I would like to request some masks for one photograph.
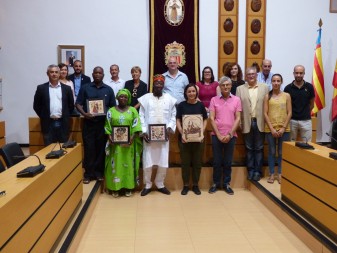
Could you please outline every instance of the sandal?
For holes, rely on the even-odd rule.
[[[272,175],[274,174],[270,175],[267,181],[269,183],[273,184],[275,179],[274,180],[274,175]]]
[[[281,181],[282,177],[280,173],[278,176],[278,183],[281,184]]]

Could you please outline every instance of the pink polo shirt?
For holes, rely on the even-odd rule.
[[[210,103],[209,110],[213,112],[215,112],[215,123],[221,135],[226,135],[230,132],[235,121],[235,113],[237,112],[241,112],[242,110],[241,102],[240,98],[234,95],[230,94],[231,95],[227,98],[222,97],[224,96],[217,96],[212,98]],[[234,136],[238,137],[235,131]],[[214,132],[212,132],[212,135],[214,135]]]

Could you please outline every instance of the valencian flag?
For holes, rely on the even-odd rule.
[[[336,63],[333,79],[333,87],[334,87],[332,103],[332,121],[336,120],[337,118],[337,61],[336,59]]]
[[[199,0],[149,0],[150,6],[150,61],[149,76],[150,92],[152,89],[152,76],[156,74],[161,74],[167,71],[167,64],[169,57],[174,56],[177,60],[179,66],[179,70],[185,73],[188,77],[190,82],[195,83],[195,81],[199,81],[199,31],[198,33]]]
[[[325,101],[324,80],[324,73],[322,60],[321,43],[321,30],[322,22],[320,18],[319,25],[320,27],[318,31],[319,32],[318,37],[316,42],[316,46],[314,58],[314,63],[313,74],[312,83],[314,87],[315,92],[315,96],[314,107],[312,111],[313,113],[317,113],[317,112],[325,107]]]

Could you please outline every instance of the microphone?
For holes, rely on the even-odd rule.
[[[301,142],[299,141],[295,142],[295,146],[296,146],[302,149],[307,149],[314,150],[314,147],[312,145],[308,144],[307,138],[304,136],[303,135],[302,139],[305,139],[306,142]]]
[[[330,137],[333,141],[337,142],[337,140],[327,132],[326,131],[326,135]]]
[[[329,155],[329,157],[335,160],[337,160],[337,152],[330,152]],[[333,137],[327,132],[326,131],[326,135],[330,137],[331,139],[337,143],[337,140]]]
[[[73,140],[68,140],[67,142],[63,143],[62,148],[66,148],[64,149],[69,148],[74,148],[72,147],[76,146],[77,142]]]
[[[67,153],[66,151],[61,148],[61,144],[58,142],[57,141],[51,151],[52,152],[47,153],[45,158],[48,159],[57,159],[61,157],[62,156]],[[59,144],[60,149],[55,151],[54,150],[54,149],[57,144]]]
[[[17,173],[17,177],[33,177],[38,174],[44,171],[45,165],[42,164],[40,159],[37,155],[33,154],[34,155],[22,156],[14,156],[14,158],[26,158],[30,156],[34,156],[37,157],[38,161],[39,161],[39,165],[34,166],[30,166],[22,170]]]

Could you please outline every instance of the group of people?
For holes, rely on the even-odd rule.
[[[241,67],[236,63],[227,65],[224,69],[224,75],[218,82],[214,80],[213,69],[208,66],[203,69],[201,81],[194,84],[190,83],[186,74],[178,70],[178,64],[175,57],[169,57],[167,72],[153,76],[153,93],[148,93],[147,84],[140,80],[141,68],[136,66],[131,69],[132,80],[126,82],[119,78],[119,67],[114,63],[110,68],[111,79],[105,81],[103,67],[94,67],[92,75],[93,80],[83,74],[81,61],[77,60],[73,62],[74,74],[68,76],[68,66],[64,64],[47,66],[49,81],[38,86],[34,98],[34,109],[41,120],[41,126],[45,145],[55,142],[66,142],[69,137],[69,117],[75,112],[84,116],[82,133],[84,150],[83,166],[84,170],[83,183],[87,184],[92,180],[105,181],[107,190],[115,197],[132,195],[132,191],[139,183],[139,169],[141,160],[145,185],[140,196],[147,196],[152,190],[152,167],[158,166],[154,182],[159,192],[169,195],[170,191],[164,185],[168,165],[169,145],[169,136],[177,130],[179,134],[178,141],[180,152],[183,184],[182,195],[189,194],[190,174],[192,174],[192,191],[198,195],[202,194],[198,186],[202,165],[203,139],[190,140],[184,128],[186,116],[194,116],[200,119],[199,132],[204,133],[209,118],[212,128],[213,172],[213,182],[208,193],[214,193],[222,187],[225,192],[231,195],[235,193],[230,186],[232,161],[238,129],[242,131],[246,149],[248,176],[249,180],[259,181],[262,175],[264,138],[266,134],[269,149],[268,160],[270,175],[267,181],[272,184],[276,178],[281,183],[282,142],[297,138],[297,130],[306,141],[311,141],[311,110],[313,106],[314,92],[312,85],[304,80],[305,68],[300,65],[295,66],[294,71],[295,80],[283,89],[283,80],[281,74],[271,74],[271,61],[266,59],[261,63],[262,71],[258,73],[255,67],[247,67],[245,74],[245,83]],[[97,114],[89,110],[87,100],[102,100],[105,114]],[[119,138],[115,138],[116,133],[122,126],[126,139],[121,142]],[[163,138],[155,139],[153,133],[156,127],[161,127]],[[278,177],[274,172],[276,149],[278,153]]]

